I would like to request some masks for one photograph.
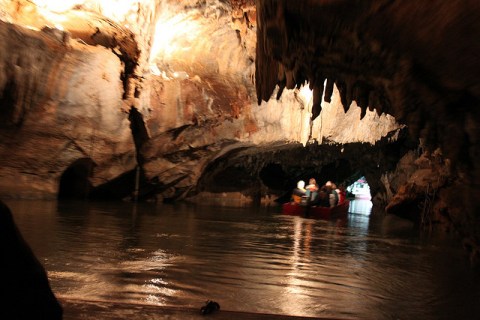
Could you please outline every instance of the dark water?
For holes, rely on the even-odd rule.
[[[281,215],[278,208],[235,208],[182,205],[158,205],[122,203],[102,203],[6,201],[14,213],[15,220],[23,234],[47,269],[53,290],[61,298],[141,303],[168,306],[184,306],[196,308],[210,298],[219,302],[223,310],[243,311],[317,317],[326,316],[370,319],[480,319],[480,274],[472,268],[455,236],[419,232],[412,224],[398,219],[351,214],[344,220],[322,221]],[[358,201],[351,207],[358,212],[371,209]]]

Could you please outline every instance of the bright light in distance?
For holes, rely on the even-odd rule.
[[[151,74],[155,75],[156,76],[160,76],[162,74],[157,65],[155,64],[151,64],[150,66],[150,70]]]
[[[108,18],[120,23],[130,19],[130,21],[135,21],[136,17],[134,16],[137,11],[137,0],[63,0],[32,0],[47,19],[51,17],[51,13],[49,17],[49,12],[57,13],[61,13],[72,10],[76,6],[81,6],[87,9],[101,14]]]
[[[300,97],[304,103],[304,105],[307,105],[312,102],[313,94],[313,92],[309,87],[308,83],[305,83],[299,90],[299,95]]]
[[[97,1],[100,2],[101,13],[105,16],[115,21],[120,22],[125,20],[136,21],[136,17],[132,16],[132,14],[137,13],[137,1],[127,0],[110,0],[106,1]],[[129,15],[131,19],[126,19]],[[129,27],[127,24],[125,27]]]
[[[79,4],[83,4],[86,0],[60,0],[62,1],[54,0],[32,0],[33,4],[34,3],[40,8],[48,10],[55,12],[63,12],[71,9],[75,6]]]
[[[198,18],[194,14],[182,13],[171,16],[176,10],[166,12],[158,20],[155,31],[155,36],[152,47],[150,57],[150,61],[154,61],[156,57],[167,60],[175,55],[187,52],[197,40],[201,27],[198,22]]]

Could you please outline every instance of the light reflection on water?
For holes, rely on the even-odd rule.
[[[372,208],[373,204],[372,201],[368,200],[360,199],[356,199],[358,200],[354,200],[350,201],[349,212],[352,213],[363,215],[370,215]]]
[[[364,214],[351,214],[345,219],[327,221],[280,215],[278,209],[235,208],[180,205],[158,205],[121,203],[35,202],[9,201],[9,205],[20,229],[48,271],[52,287],[58,296],[68,298],[197,307],[209,298],[218,301],[223,310],[258,312],[318,317],[347,317],[377,319],[472,319],[479,314],[480,288],[479,276],[469,265],[455,237],[420,233],[409,223]],[[353,203],[354,207],[365,209],[364,205]]]

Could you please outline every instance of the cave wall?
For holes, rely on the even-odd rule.
[[[107,190],[126,183],[132,185],[115,196],[123,197],[131,192],[137,165],[144,198],[182,199],[209,189],[208,182],[230,163],[234,168],[249,158],[257,190],[266,190],[260,175],[265,166],[281,163],[270,158],[286,144],[315,146],[312,152],[320,158],[318,166],[329,165],[342,158],[343,145],[353,144],[356,154],[363,152],[379,156],[369,161],[389,164],[365,169],[381,204],[408,202],[411,195],[424,193],[425,183],[420,189],[414,173],[440,161],[445,168],[430,171],[428,180],[441,171],[449,173],[439,188],[436,210],[471,243],[479,243],[478,204],[474,203],[480,191],[478,105],[480,94],[478,78],[479,62],[475,40],[479,30],[479,3],[472,1],[446,3],[438,0],[423,4],[383,1],[227,1],[116,1],[112,2],[78,1],[52,11],[29,1],[2,0],[0,12],[0,65],[1,144],[0,195],[11,197],[56,197],[65,171],[82,158],[89,162],[88,189],[98,196],[115,193]],[[406,157],[409,166],[416,164],[405,180],[399,179],[404,169],[395,166],[407,151],[421,147],[416,159]],[[397,146],[399,133],[407,129],[410,135],[403,145]],[[288,172],[300,167],[287,165],[288,153],[280,157]],[[388,152],[393,145],[403,152]],[[258,156],[238,157],[244,152]],[[249,194],[255,191],[237,190]]]
[[[88,46],[80,42],[64,38],[65,34],[48,29],[36,31],[0,21],[1,53],[0,60],[1,68],[0,75],[2,122],[0,133],[2,142],[0,146],[0,187],[2,195],[14,197],[52,198],[56,196],[60,177],[70,164],[81,158],[90,158],[97,164],[91,178],[93,184],[102,183],[135,166],[131,135],[127,115],[122,109],[122,101],[123,89],[121,75],[123,67],[116,55],[103,47]]]
[[[276,85],[299,86],[307,79],[312,83],[334,82],[340,89],[343,105],[347,110],[354,99],[363,110],[362,114],[369,108],[391,114],[401,123],[407,124],[412,136],[423,138],[425,146],[433,150],[440,145],[448,158],[455,160],[465,156],[464,164],[473,164],[477,149],[478,96],[478,72],[480,65],[474,39],[479,27],[478,17],[480,4],[474,1],[448,3],[437,1],[422,5],[385,1],[369,1],[350,3],[346,1],[301,1],[297,3],[265,0],[256,2],[259,19],[257,55],[257,93],[259,100],[269,100]]]
[[[334,87],[330,103],[324,103],[325,111],[312,122],[312,94],[307,89],[284,90],[278,100],[257,104],[255,90],[256,10],[253,1],[115,1],[111,2],[81,1],[65,3],[52,2],[52,11],[28,1],[2,0],[1,14],[2,44],[0,89],[3,93],[1,98],[2,126],[0,195],[7,197],[56,197],[65,174],[76,162],[85,159],[92,163],[87,183],[80,181],[96,198],[108,195],[123,197],[133,190],[135,166],[139,164],[144,197],[183,197],[197,190],[198,182],[212,162],[235,149],[252,148],[252,153],[287,143],[334,143],[367,142],[372,144],[402,127],[391,117],[368,110],[360,121],[360,110],[355,104],[344,114],[338,89]],[[108,192],[107,188],[124,190],[120,193]]]
[[[477,249],[472,249],[472,255],[478,255],[479,231],[479,205],[476,200],[480,194],[479,145],[479,103],[480,99],[479,82],[480,63],[477,38],[480,30],[480,3],[476,1],[457,1],[447,2],[438,0],[421,3],[398,1],[287,1],[257,0],[257,16],[256,87],[259,102],[271,100],[276,86],[289,88],[298,86],[306,80],[313,84],[314,96],[321,97],[323,93],[330,93],[333,82],[339,89],[343,106],[347,111],[353,100],[362,108],[362,116],[369,109],[374,109],[379,113],[388,113],[401,123],[406,125],[412,139],[420,139],[426,157],[433,164],[437,147],[443,163],[449,163],[449,180],[441,187],[442,202],[449,204],[442,211],[468,243],[476,243]],[[416,194],[425,193],[424,189],[406,188],[416,185],[414,178],[404,189],[393,191],[408,194],[407,189]],[[313,107],[317,113],[322,109],[318,97]],[[324,88],[318,84],[326,80],[328,85]]]

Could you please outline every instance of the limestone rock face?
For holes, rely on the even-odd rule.
[[[88,0],[65,2],[3,0],[1,12],[1,59],[0,88],[2,93],[0,195],[11,197],[93,196],[122,198],[132,194],[135,183],[135,166],[140,165],[140,194],[146,198],[181,198],[199,193],[199,181],[209,181],[214,163],[238,150],[251,149],[252,154],[269,151],[286,143],[309,143],[321,147],[323,142],[338,144],[367,142],[372,145],[402,128],[393,117],[370,112],[360,121],[360,108],[353,107],[344,115],[337,88],[332,88],[332,101],[324,105],[325,111],[312,122],[313,96],[306,82],[302,88],[283,91],[278,100],[258,105],[255,92],[256,10],[253,1],[121,1],[101,2]],[[258,180],[257,174],[267,162],[260,156],[254,159],[253,179]]]
[[[440,147],[444,158],[451,162],[453,185],[442,188],[443,193],[449,194],[450,210],[443,210],[456,227],[478,244],[479,240],[478,203],[480,171],[479,157],[480,119],[479,108],[480,96],[479,85],[480,63],[477,38],[480,30],[480,5],[477,1],[449,2],[438,0],[420,4],[397,1],[289,1],[259,0],[257,6],[256,90],[259,101],[270,99],[276,86],[289,88],[301,85],[306,80],[313,84],[314,96],[321,97],[324,92],[328,102],[333,82],[338,87],[343,105],[347,111],[353,100],[360,106],[362,115],[369,109],[390,114],[399,122],[406,125],[412,138],[421,138],[422,146],[430,152]],[[423,192],[413,187],[416,183],[411,181],[399,189],[401,193],[388,208],[393,211],[400,203],[399,198],[404,198],[405,202],[412,202],[411,195]],[[322,108],[318,97],[314,102],[312,115],[316,115]],[[326,80],[326,87],[319,85]],[[429,176],[424,171],[421,176]]]
[[[126,113],[122,111],[122,102],[123,88],[121,79],[122,65],[116,55],[104,48],[85,45],[81,42],[58,37],[49,30],[36,31],[1,22],[1,27],[0,86],[3,94],[1,99],[2,115],[1,119],[0,172],[1,181],[0,190],[3,195],[29,197],[55,197],[58,192],[58,186],[61,175],[69,166],[79,159],[88,158],[95,163],[95,169],[91,176],[93,185],[105,182],[134,167],[134,154],[133,143]]]
[[[478,244],[478,206],[473,200],[479,195],[479,120],[478,103],[480,99],[478,42],[480,8],[478,1],[450,2],[436,0],[424,4],[384,1],[189,0],[47,1],[0,0],[0,197],[38,197],[73,196],[154,199],[158,200],[201,199],[203,195],[230,192],[252,199],[276,198],[288,193],[300,176],[347,183],[361,176],[366,176],[376,200],[386,205],[413,190],[420,205],[426,201],[420,189],[407,187],[419,184],[413,173],[402,179],[407,169],[424,177],[433,177],[431,154],[438,149],[442,162],[448,164],[448,177],[438,190],[442,196],[434,208]],[[448,199],[460,197],[464,212],[449,207]],[[425,153],[426,167],[413,161]],[[415,157],[408,156],[414,150],[420,150]]]

